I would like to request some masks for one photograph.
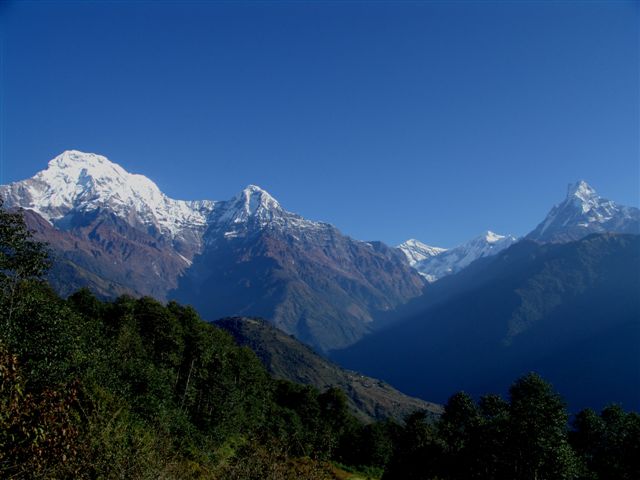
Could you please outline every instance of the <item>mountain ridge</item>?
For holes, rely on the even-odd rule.
[[[437,281],[441,278],[458,272],[477,260],[481,258],[494,255],[507,248],[519,239],[510,235],[499,235],[489,230],[456,247],[449,249],[429,246],[416,240],[409,240],[398,246],[407,257],[411,266],[415,269],[430,283]]]
[[[123,293],[152,296],[161,300],[173,298],[193,304],[208,319],[237,315],[262,316],[321,350],[340,347],[353,342],[369,332],[377,311],[389,310],[420,294],[425,282],[408,264],[400,252],[379,242],[364,242],[350,238],[328,223],[315,222],[286,210],[266,191],[255,185],[249,185],[229,200],[188,202],[169,198],[148,178],[129,173],[105,157],[74,151],[66,151],[49,162],[47,169],[26,180],[0,187],[8,208],[29,208],[28,220],[37,237],[51,244],[58,261],[50,279],[60,293],[68,293],[77,286],[90,286],[101,296],[107,298]]]
[[[49,278],[61,294],[82,286],[87,286],[106,299],[126,292],[138,296],[150,295],[161,300],[175,299],[192,304],[208,319],[240,315],[265,317],[282,329],[324,352],[346,347],[394,318],[393,311],[419,297],[425,288],[502,251],[518,241],[515,237],[498,235],[489,231],[455,248],[445,249],[410,240],[393,249],[381,242],[365,242],[348,237],[330,224],[312,221],[286,210],[266,190],[251,184],[228,200],[183,201],[169,198],[147,177],[130,173],[101,155],[67,151],[48,162],[46,169],[27,180],[0,187],[7,207],[31,209],[26,218],[38,238],[50,243],[58,261]],[[619,231],[640,232],[640,211],[603,199],[583,180],[570,187],[566,200],[554,207],[545,221],[525,238],[539,242],[566,240],[596,232]]]

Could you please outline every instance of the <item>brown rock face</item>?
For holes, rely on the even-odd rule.
[[[228,239],[220,236],[205,235],[207,246],[202,254],[195,257],[193,265],[179,281],[179,288],[169,295],[194,306],[209,320],[232,315],[263,316],[285,331],[322,350],[341,348],[356,342],[372,329],[376,313],[390,310],[420,294],[424,284],[420,276],[409,267],[402,253],[379,242],[368,243],[356,241],[343,235],[331,225],[323,224],[309,232],[289,232],[276,228],[265,228],[252,235]]]
[[[55,260],[49,279],[62,296],[87,286],[105,299],[127,293],[138,297],[147,295],[163,300],[174,299],[191,304],[208,320],[234,315],[250,315],[263,317],[304,342],[324,351],[351,345],[371,331],[378,313],[388,311],[420,294],[424,284],[420,276],[409,267],[402,253],[379,242],[360,242],[345,236],[329,224],[313,224],[313,228],[291,230],[274,224],[265,226],[249,225],[244,235],[230,238],[221,230],[213,227],[205,236],[205,247],[201,238],[191,244],[183,239],[178,246],[155,232],[138,229],[106,210],[78,214],[67,220],[64,230],[56,228],[33,211],[25,210],[25,220],[37,238],[49,243]]]
[[[88,287],[101,296],[107,298],[125,294],[140,296],[146,295],[165,300],[167,291],[177,286],[178,278],[188,266],[188,261],[181,257],[172,246],[161,239],[132,227],[111,213],[103,211],[76,217],[68,230],[58,230],[32,210],[24,210],[25,220],[36,238],[49,244],[54,258],[54,265],[50,275],[50,280],[56,289],[63,295],[67,295],[83,287]]]

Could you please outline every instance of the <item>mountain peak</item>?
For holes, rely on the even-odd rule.
[[[606,232],[619,233],[640,233],[640,210],[634,207],[627,207],[601,197],[597,194],[596,190],[583,180],[579,181],[568,186],[567,195],[564,201],[553,207],[547,216],[527,237],[531,239],[543,242],[559,242],[574,241],[593,233],[602,233]]]
[[[243,190],[243,192],[246,192],[258,194],[264,194],[262,193],[268,194],[268,192],[259,186],[254,184],[248,184]]]
[[[66,150],[49,161],[47,166],[50,168],[67,168],[72,167],[75,165],[89,165],[93,166],[104,165],[115,165],[115,164],[103,156],[92,153],[79,151],[80,150]]]
[[[246,187],[233,199],[233,203],[238,204],[242,204],[243,210],[247,215],[253,215],[260,210],[264,209],[273,211],[274,210],[281,210],[281,207],[278,201],[267,192],[267,191],[256,185],[251,184]]]
[[[277,201],[267,191],[256,185],[250,184],[228,201],[222,202],[214,211],[214,216],[211,220],[215,231],[224,231],[224,236],[230,238],[245,235],[250,226],[264,227],[268,225],[273,225],[276,220],[284,218],[287,214]]]
[[[487,231],[465,243],[450,249],[441,249],[430,255],[423,255],[421,259],[414,253],[415,247],[411,247],[407,242],[399,246],[408,258],[411,266],[415,268],[427,281],[433,282],[445,276],[456,273],[480,258],[494,255],[507,248],[517,241],[517,238],[511,235],[500,235],[488,229]]]
[[[505,238],[505,236],[503,235],[495,234],[497,233],[490,231],[492,230],[488,230],[479,237],[483,239],[488,243],[495,243]]]
[[[133,225],[153,226],[172,235],[180,233],[185,229],[198,228],[204,224],[206,215],[213,206],[211,202],[189,202],[172,199],[163,194],[153,181],[142,175],[129,173],[119,165],[100,155],[74,150],[67,150],[49,161],[46,169],[39,172],[32,178],[4,186],[0,189],[8,201],[9,206],[14,205],[33,210],[52,223],[64,222],[65,216],[79,212],[89,212],[101,209],[106,209]]]
[[[142,191],[148,192],[156,199],[162,195],[156,184],[144,176],[131,174],[119,165],[100,155],[73,150],[67,150],[49,161],[46,169],[37,173],[33,179],[42,184],[52,194],[50,198],[54,204],[76,204],[79,196],[95,198],[122,194],[121,190],[126,186]]]
[[[597,201],[599,197],[595,189],[589,185],[586,181],[580,179],[577,183],[569,184],[567,194],[567,199],[572,200],[576,199],[580,202],[584,204],[589,204],[594,202],[592,201]]]
[[[475,246],[480,245],[487,245],[490,249],[493,245],[500,244],[506,242],[510,244],[516,241],[516,237],[509,235],[502,235],[494,232],[490,230],[488,230],[473,238],[469,241],[455,248],[466,247],[473,245]]]
[[[447,249],[443,248],[431,246],[412,238],[404,242],[397,247],[404,253],[411,266],[426,259],[440,254]]]
[[[405,246],[409,246],[414,247],[418,246],[419,247],[423,247],[427,246],[427,245],[414,238],[412,238],[407,240],[398,246],[399,247],[404,245]]]

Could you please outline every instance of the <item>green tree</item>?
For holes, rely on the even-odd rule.
[[[343,436],[353,428],[353,418],[348,411],[347,398],[343,391],[336,387],[331,387],[318,396],[318,401],[320,408],[320,422],[322,427],[320,437],[320,442],[319,446],[321,450],[328,458],[332,458],[334,454],[339,447]]]
[[[12,212],[6,211],[3,207],[4,202],[0,197],[0,278],[5,284],[10,280],[16,281],[37,278],[41,278],[50,266],[49,255],[45,244],[34,240],[31,233],[27,228],[21,211]]]
[[[50,265],[48,251],[46,245],[33,239],[25,224],[22,212],[8,212],[2,208],[2,202],[0,199],[0,340],[12,354],[16,354],[24,368],[30,372],[30,386],[49,386],[69,380],[74,356],[77,352],[78,319],[65,304],[42,279]]]
[[[440,436],[445,445],[445,458],[447,475],[453,478],[469,478],[474,474],[476,465],[474,464],[475,452],[474,438],[480,423],[480,416],[477,406],[471,397],[462,391],[451,396],[446,404],[438,425]]]
[[[491,394],[481,397],[478,404],[481,420],[474,438],[475,462],[476,478],[509,479],[510,477],[504,456],[507,449],[507,441],[509,422],[509,404],[498,395]]]
[[[572,444],[588,469],[583,478],[605,479],[614,478],[623,480],[640,478],[640,415],[634,412],[626,413],[619,405],[612,405],[605,408],[599,415],[590,409],[583,410],[576,415],[573,422],[573,430],[570,437]]]
[[[444,446],[437,434],[436,429],[424,412],[417,412],[408,416],[404,426],[396,439],[393,455],[383,475],[383,480],[393,480],[397,479],[410,480],[429,480],[438,477],[443,470],[442,460],[444,453]]]
[[[11,342],[17,334],[14,328],[14,318],[16,309],[19,308],[19,290],[25,281],[39,279],[44,275],[49,267],[49,261],[48,252],[45,244],[35,241],[25,224],[22,212],[8,212],[3,207],[3,201],[0,197],[0,337]]]
[[[535,373],[530,373],[517,380],[510,388],[510,405],[509,428],[507,443],[507,455],[512,477],[524,480],[569,479],[577,477],[577,460],[567,438],[567,423],[568,417],[564,403],[559,395],[552,390],[551,386]]]

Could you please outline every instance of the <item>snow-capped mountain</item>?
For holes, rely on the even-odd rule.
[[[286,210],[268,192],[252,184],[227,201],[183,201],[169,198],[148,178],[130,173],[103,156],[68,150],[50,161],[47,168],[29,179],[0,187],[5,206],[25,208],[25,219],[38,238],[49,243],[57,258],[49,280],[64,295],[87,285],[102,297],[113,297],[124,293],[153,296],[162,300],[173,298],[193,304],[207,320],[244,313],[263,317],[306,342],[324,350],[341,347],[354,342],[370,331],[376,312],[388,311],[420,294],[424,285],[422,278],[407,265],[402,252],[378,242],[361,242],[344,235],[330,224],[311,221]]]
[[[421,262],[431,257],[436,256],[446,251],[448,249],[427,245],[415,239],[410,239],[397,246],[404,254],[412,267],[417,263]]]
[[[287,211],[270,194],[255,186],[251,185],[230,200],[217,203],[209,219],[209,225],[204,235],[204,247],[202,253],[194,258],[193,264],[179,280],[177,289],[169,293],[171,297],[194,306],[205,318],[214,319],[233,315],[260,316],[271,320],[276,326],[323,351],[340,348],[353,343],[372,330],[377,312],[387,312],[421,293],[425,281],[406,263],[402,252],[378,242],[365,242],[352,239],[330,224],[311,221]]]
[[[50,161],[47,168],[31,178],[0,187],[0,194],[5,200],[7,207],[17,206],[35,211],[54,226],[65,229],[75,214],[86,214],[101,209],[108,210],[134,227],[156,230],[159,234],[175,238],[202,231],[206,225],[208,215],[213,209],[215,202],[174,200],[162,193],[155,183],[143,175],[131,174],[118,165],[99,155],[72,150],[64,152]]]
[[[640,233],[640,209],[621,205],[601,197],[597,193],[589,184],[582,180],[569,185],[566,197],[562,203],[555,205],[545,219],[532,232],[528,234],[527,238],[542,242],[564,242],[577,240],[593,233]]]
[[[216,202],[214,208],[207,221],[208,225],[207,242],[220,235],[226,238],[242,237],[261,230],[267,229],[285,231],[293,235],[302,235],[329,227],[328,224],[308,220],[294,213],[286,211],[268,192],[255,185],[249,185],[230,200]]]
[[[414,250],[410,250],[411,254],[407,254],[406,244],[410,242],[418,243],[422,247],[420,252],[432,253],[423,258],[415,261],[411,264],[427,281],[433,282],[445,276],[456,273],[469,265],[477,259],[494,255],[507,248],[518,240],[510,235],[504,236],[489,231],[463,244],[451,249],[445,249],[434,247],[429,247],[419,242],[410,240],[399,247],[410,260],[421,253],[416,254]]]

